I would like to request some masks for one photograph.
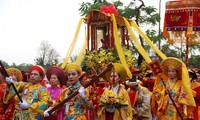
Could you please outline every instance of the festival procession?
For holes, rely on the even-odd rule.
[[[53,63],[47,67],[37,64],[30,67],[28,71],[23,71],[18,68],[12,67],[6,67],[1,60],[0,63],[0,120],[200,120],[200,67],[194,67],[190,65],[189,58],[189,45],[200,43],[199,33],[200,27],[200,0],[175,0],[166,2],[164,25],[162,35],[166,40],[168,44],[185,44],[186,50],[184,59],[166,54],[150,39],[154,39],[146,34],[138,24],[138,19],[133,20],[128,16],[123,16],[122,12],[116,2],[112,3],[101,1],[94,1],[94,5],[99,5],[96,9],[93,8],[84,13],[84,17],[79,20],[78,26],[76,32],[66,56],[62,63]],[[73,50],[77,44],[77,38],[81,24],[87,24],[86,35],[82,49],[75,59],[71,60]],[[155,52],[150,54],[145,48],[144,43]],[[141,6],[136,9],[136,14],[140,14],[140,7],[144,6],[143,0]],[[134,52],[138,53],[139,57],[135,56]]]

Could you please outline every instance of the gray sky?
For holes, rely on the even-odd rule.
[[[6,62],[11,65],[13,63],[19,64],[22,63],[29,63],[34,64],[34,60],[36,57],[37,53],[41,40],[45,40],[49,42],[56,51],[60,54],[61,58],[65,58],[67,52],[75,33],[78,23],[78,22],[81,17],[79,14],[78,10],[80,6],[79,3],[90,1],[90,2],[93,0],[33,0],[0,0],[0,39],[1,43],[0,52],[0,59]],[[159,0],[144,0],[146,6],[153,5],[158,8],[159,4]],[[163,16],[165,8],[165,2],[168,0],[162,0],[162,15],[161,24],[163,24]],[[121,0],[123,3],[130,2],[130,0]],[[83,31],[80,32],[84,33]]]

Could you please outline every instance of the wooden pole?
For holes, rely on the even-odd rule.
[[[166,88],[166,84],[165,84],[163,79],[159,76],[159,77],[162,81],[166,91],[167,91],[167,95],[168,94],[171,101],[172,101],[173,105],[175,108],[178,114],[181,119],[182,120],[184,120],[183,117],[178,108],[176,105],[176,104],[173,99],[169,90],[167,89]]]
[[[188,62],[189,58],[188,60],[188,55],[189,51],[188,53],[189,49],[188,37],[186,37],[186,66],[188,69]]]
[[[13,88],[16,93],[16,94],[18,97],[21,103],[23,102],[14,84],[12,82],[11,84]],[[0,65],[2,68],[3,72],[6,77],[10,77],[9,76],[1,61],[0,60]]]
[[[149,64],[149,65],[151,69],[152,70],[154,75],[159,77],[163,83],[165,90],[169,96],[169,97],[172,102],[172,103],[176,110],[178,114],[181,119],[182,120],[184,120],[183,117],[178,109],[178,108],[175,103],[171,95],[169,90],[167,89],[166,84],[165,85],[163,78],[162,80],[161,74],[163,73],[162,70],[161,66],[160,65],[159,61],[154,61]]]

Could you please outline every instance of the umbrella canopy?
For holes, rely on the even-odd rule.
[[[199,44],[200,42],[200,1],[198,0],[177,0],[175,1],[170,1],[166,2],[165,18],[164,23],[164,28],[163,35],[168,38],[168,42],[172,44],[175,43],[197,44]]]
[[[165,15],[164,25],[163,36],[167,37],[170,44],[177,43],[185,43],[186,45],[186,66],[188,66],[188,45],[191,44],[199,44],[200,42],[200,1],[198,0],[177,0],[173,1],[170,1],[166,2],[166,6]]]

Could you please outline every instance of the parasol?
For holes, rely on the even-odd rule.
[[[200,1],[198,0],[176,0],[174,1],[170,1],[166,2],[165,18],[164,23],[164,28],[163,35],[168,38],[168,42],[171,44],[178,43],[185,43],[186,45],[186,66],[188,66],[188,45],[191,44],[199,44],[200,42]]]

